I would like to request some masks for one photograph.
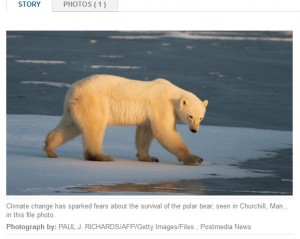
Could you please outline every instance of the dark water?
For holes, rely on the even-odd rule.
[[[135,79],[150,80],[160,77],[165,78],[182,87],[197,94],[200,98],[209,100],[209,106],[204,123],[208,125],[231,126],[271,129],[292,130],[292,32],[198,32],[190,33],[184,38],[174,32],[37,32],[7,32],[7,114],[31,114],[60,115],[62,111],[62,103],[67,87],[58,88],[40,84],[20,84],[25,81],[58,82],[71,83],[89,75],[98,73],[118,75]],[[23,60],[65,61],[65,64],[43,64],[19,63]],[[140,67],[126,69],[119,66]],[[196,39],[204,36],[212,39]],[[228,40],[219,40],[225,36]],[[99,65],[103,68],[91,68]],[[128,39],[124,37],[133,37]]]
[[[292,131],[292,71],[293,67],[292,56],[292,32],[122,32],[82,32],[29,31],[25,32],[7,32],[7,114],[28,114],[61,115],[64,96],[68,88],[51,86],[46,82],[71,84],[77,80],[92,74],[113,74],[135,79],[148,80],[158,78],[165,78],[185,89],[193,92],[202,99],[209,99],[209,104],[204,124],[211,125],[255,128]],[[103,189],[106,185],[96,185],[92,188],[77,187],[66,189],[76,193],[76,190],[97,193],[131,191],[138,193],[183,193],[191,194],[238,195],[272,195],[276,194],[281,195],[292,194],[292,149],[277,150],[277,155],[271,158],[247,161],[239,166],[255,170],[263,170],[267,168],[273,172],[273,176],[260,178],[187,180],[159,184],[139,185],[116,185]]]

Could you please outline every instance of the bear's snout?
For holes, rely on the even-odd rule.
[[[192,133],[196,133],[197,131],[198,130],[192,129],[190,129]]]

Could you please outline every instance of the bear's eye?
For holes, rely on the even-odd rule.
[[[192,119],[193,119],[193,116],[189,115],[189,118]]]

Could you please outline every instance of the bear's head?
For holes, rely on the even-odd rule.
[[[195,96],[193,95],[189,97],[183,97],[180,99],[179,106],[179,111],[177,111],[178,116],[180,120],[186,124],[189,128],[191,132],[195,133],[198,131],[200,124],[204,118],[206,110],[207,104],[208,106],[208,101],[206,100],[202,101]]]

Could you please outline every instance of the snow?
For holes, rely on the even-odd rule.
[[[146,184],[156,182],[176,181],[183,179],[200,179],[213,177],[228,178],[259,177],[270,175],[270,171],[255,172],[248,169],[241,169],[235,164],[248,160],[269,157],[273,155],[272,151],[292,147],[292,132],[233,127],[201,126],[198,134],[192,134],[185,125],[178,125],[178,131],[193,153],[203,157],[205,162],[200,166],[184,166],[171,154],[164,149],[155,141],[151,144],[151,154],[160,159],[160,163],[152,163],[140,162],[136,160],[134,143],[135,127],[111,127],[107,129],[103,147],[106,154],[114,156],[116,161],[110,162],[93,162],[84,160],[82,156],[82,149],[81,136],[60,147],[57,151],[59,156],[56,160],[47,158],[42,150],[46,134],[55,127],[61,117],[54,116],[29,115],[7,115],[7,195],[39,194],[54,194],[58,191],[62,191],[71,186],[128,183]]]
[[[95,69],[103,68],[112,69],[126,69],[124,70],[133,69],[140,69],[143,67],[137,66],[123,66],[107,65],[94,65],[90,66],[90,68]]]
[[[287,32],[285,37],[267,37],[251,35],[252,36],[246,35],[242,33],[228,32],[209,32],[211,31],[205,32],[183,32],[169,31],[167,32],[157,32],[157,35],[124,35],[110,36],[109,39],[124,40],[147,40],[167,38],[174,38],[194,40],[223,40],[246,41],[244,40],[251,41],[262,41],[283,42],[292,42],[292,36]]]
[[[39,64],[66,64],[66,62],[64,61],[56,60],[58,61],[40,60],[33,60],[30,59],[26,60],[16,60],[16,62],[20,63]]]
[[[69,88],[71,87],[71,84],[59,82],[55,82],[43,81],[23,81],[19,83],[24,84],[30,84],[43,85],[55,87],[62,88],[64,87]]]

